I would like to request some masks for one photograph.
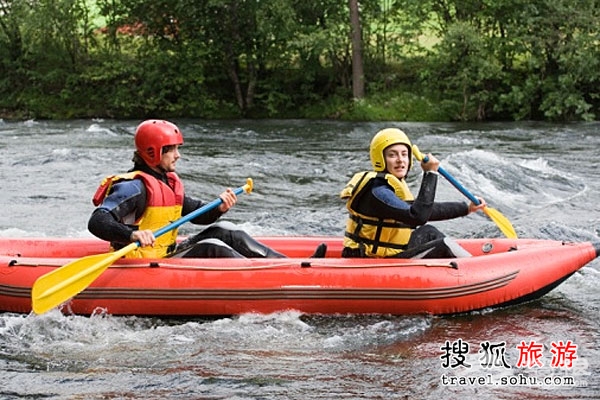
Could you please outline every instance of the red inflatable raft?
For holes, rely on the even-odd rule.
[[[448,314],[516,304],[542,296],[599,255],[600,245],[589,243],[564,243],[559,241],[524,239],[475,239],[458,241],[475,256],[468,258],[446,259],[340,259],[342,243],[340,238],[324,237],[260,237],[261,241],[290,257],[286,259],[122,259],[114,263],[82,292],[61,307],[63,312],[88,315],[103,310],[114,315],[180,316],[220,316],[254,312],[268,313],[286,310],[325,314],[354,313],[413,314],[417,313]],[[0,311],[26,313],[31,311],[31,288],[37,278],[78,258],[109,251],[107,243],[93,238],[0,238]],[[317,259],[309,258],[318,244],[323,242],[328,244],[327,258]]]

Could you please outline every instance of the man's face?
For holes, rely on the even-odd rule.
[[[163,170],[167,172],[175,172],[176,168],[176,163],[180,156],[179,149],[178,151],[179,145],[172,145],[170,146],[166,146],[162,148],[162,153],[160,162],[159,167]]]

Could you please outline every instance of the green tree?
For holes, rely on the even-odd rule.
[[[166,117],[327,117],[365,119],[432,119],[475,120],[498,119],[593,120],[599,113],[600,8],[597,0],[583,0],[575,3],[565,0],[367,0],[342,2],[338,0],[284,0],[273,2],[242,0],[0,0],[0,112],[40,118],[109,116],[119,118]],[[359,103],[351,99],[363,97]]]
[[[435,92],[441,94],[441,105],[458,120],[484,120],[496,101],[496,88],[500,87],[502,76],[502,69],[496,58],[487,49],[486,42],[480,35],[469,23],[458,22],[449,26],[445,36],[440,44],[436,45],[437,53],[431,56],[431,66],[428,72],[423,73],[423,78],[428,86]]]
[[[566,0],[534,0],[521,3],[522,13],[513,13],[509,26],[515,33],[512,39],[519,47],[515,58],[510,91],[502,96],[502,107],[510,111],[515,119],[530,118],[556,120],[571,120],[576,119],[591,120],[595,118],[594,109],[598,110],[600,87],[598,83],[600,67],[600,8],[596,0],[583,0],[579,2],[573,2]]]
[[[428,68],[423,72],[424,83],[444,106],[448,106],[459,119],[478,119],[511,117],[517,119],[527,118],[556,120],[591,119],[595,117],[593,110],[598,108],[598,86],[599,42],[598,38],[599,26],[597,1],[591,0],[575,3],[564,0],[515,0],[493,1],[489,0],[449,1],[442,2],[433,0],[422,4],[425,9],[429,9],[435,20],[434,30],[441,41],[428,56]]]

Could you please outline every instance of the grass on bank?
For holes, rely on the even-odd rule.
[[[389,91],[384,93],[371,95],[359,100],[350,100],[341,96],[334,96],[299,109],[294,113],[277,114],[271,117],[277,119],[327,119],[353,121],[403,121],[426,122],[440,122],[451,121],[452,112],[434,101],[424,96],[404,91]],[[104,114],[98,110],[93,111],[77,110],[66,105],[59,99],[48,98],[34,110],[27,110],[5,107],[0,103],[0,118],[6,120],[45,119],[52,119],[107,118],[113,118],[114,116]],[[222,105],[210,111],[205,109],[204,115],[169,115],[170,118],[176,117],[214,119],[236,119],[241,118],[233,105],[229,107]],[[126,118],[143,118],[133,115]]]
[[[403,91],[397,91],[367,96],[363,99],[351,101],[338,97],[334,97],[325,101],[302,110],[302,117],[309,119],[335,119],[353,121],[403,121],[426,122],[442,122],[451,120],[449,111],[429,99],[421,95]]]

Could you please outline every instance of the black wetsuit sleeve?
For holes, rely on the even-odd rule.
[[[398,198],[391,187],[382,179],[374,179],[373,186],[363,194],[356,204],[355,209],[363,214],[379,218],[392,219],[412,227],[420,226],[430,221],[449,219],[467,215],[468,207],[465,203],[457,202],[445,202],[435,203],[438,175],[431,173],[424,173],[418,195],[413,202],[406,202]]]
[[[468,215],[468,204],[461,202],[436,202],[433,206],[431,215],[429,221],[438,221],[451,219],[460,217]]]
[[[92,214],[88,222],[88,230],[93,234],[99,238],[110,242],[125,243],[129,243],[133,231],[138,229],[132,226],[120,223],[115,219],[114,215],[104,209],[97,208]]]
[[[216,221],[220,218],[223,213],[216,207],[206,212],[191,220],[190,222],[194,224],[203,225],[207,225],[212,223]],[[182,215],[186,215],[196,210],[205,205],[205,203],[199,200],[191,198],[192,197],[185,196],[182,211]]]
[[[145,209],[146,199],[146,190],[144,184],[139,180],[122,181],[114,185],[109,194],[99,206],[94,211],[88,221],[88,230],[94,235],[101,239],[112,242],[121,243],[130,243],[131,233],[139,228],[135,225],[129,224],[123,221],[131,221],[132,223],[138,219]]]

